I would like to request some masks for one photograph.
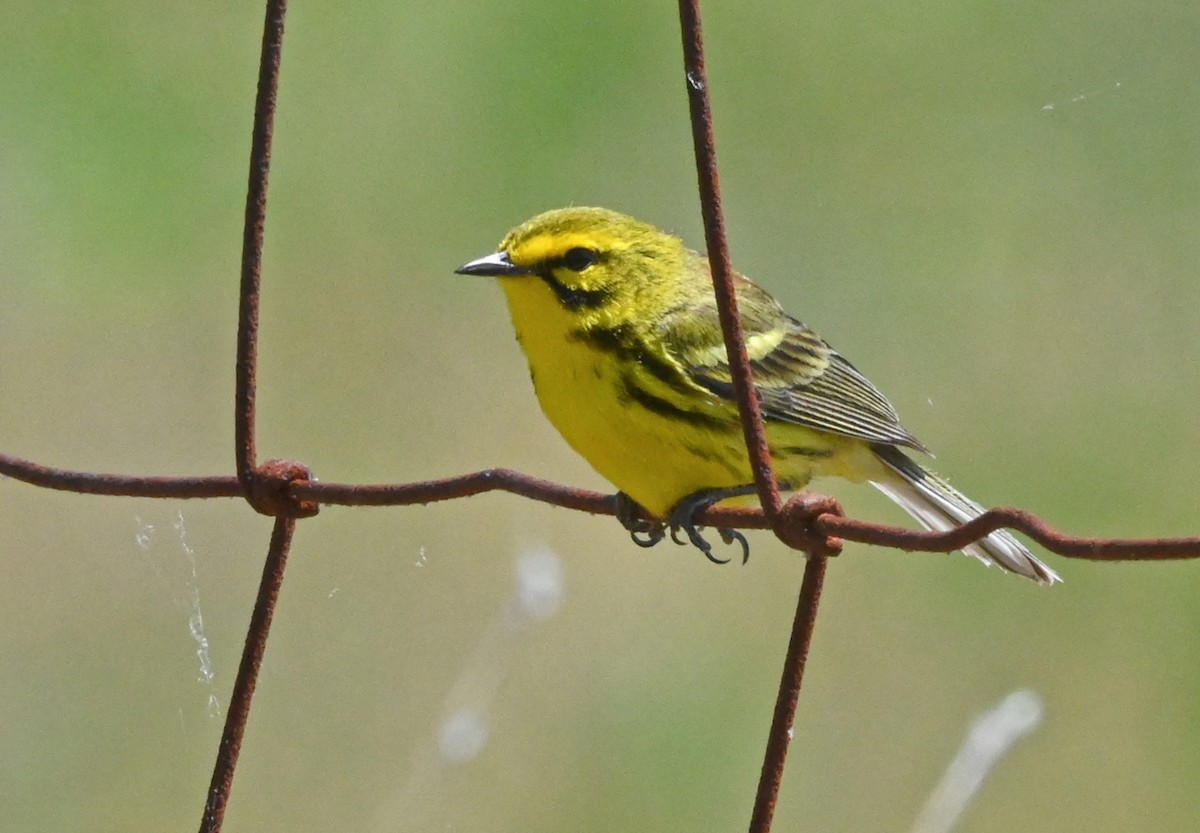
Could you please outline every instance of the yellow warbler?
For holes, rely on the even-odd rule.
[[[706,257],[686,248],[680,239],[642,222],[607,209],[579,207],[548,211],[511,230],[496,252],[462,265],[458,273],[496,277],[506,296],[516,336],[526,354],[535,391],[543,411],[567,442],[610,482],[653,517],[683,531],[712,558],[690,518],[700,507],[729,496],[754,492]],[[978,515],[982,508],[910,458],[901,448],[927,450],[903,427],[892,405],[860,372],[809,328],[786,313],[766,291],[742,276],[735,276],[739,308],[776,474],[784,487],[797,490],[819,475],[873,483],[928,529],[948,530]],[[1005,530],[997,531],[964,550],[969,554],[1045,585],[1059,577]],[[627,504],[624,522],[633,531],[651,534],[644,544],[660,540],[664,523],[648,528],[632,521]]]

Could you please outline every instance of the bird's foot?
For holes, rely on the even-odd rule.
[[[705,489],[687,496],[674,507],[668,520],[672,540],[681,545],[685,543],[678,535],[683,532],[689,542],[698,549],[713,563],[722,564],[728,563],[729,559],[721,559],[714,554],[712,545],[701,535],[700,530],[704,528],[696,524],[695,517],[716,503],[727,498],[754,494],[756,488],[752,485],[722,489]],[[748,561],[749,553],[748,541],[742,533],[734,529],[718,526],[717,531],[722,541],[727,545],[737,544],[741,547],[743,564]]]
[[[659,521],[653,520],[647,517],[648,513],[635,501],[623,492],[617,492],[614,497],[616,518],[629,533],[632,541],[638,546],[644,548],[653,547],[666,537],[666,525]]]

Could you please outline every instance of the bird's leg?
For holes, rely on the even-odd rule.
[[[631,498],[623,492],[617,492],[614,497],[616,518],[629,533],[633,542],[640,547],[645,548],[652,547],[664,539],[666,533],[666,525],[661,522],[648,519],[645,510]]]
[[[695,521],[695,516],[721,500],[753,494],[757,491],[753,483],[742,486],[727,488],[704,489],[687,496],[674,507],[668,520],[671,530],[671,538],[678,544],[684,544],[676,535],[680,532],[685,534],[689,542],[700,550],[710,561],[720,564],[728,563],[728,559],[720,559],[714,555],[711,544],[701,535]],[[723,542],[727,544],[739,543],[741,547],[743,564],[748,560],[749,548],[747,539],[737,530],[722,527],[717,530]]]

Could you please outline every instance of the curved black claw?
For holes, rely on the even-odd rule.
[[[754,485],[729,489],[714,489],[702,490],[686,497],[672,510],[668,523],[670,527],[672,540],[680,544],[684,543],[678,537],[679,532],[684,533],[690,543],[698,549],[713,563],[726,564],[731,560],[718,558],[713,552],[712,546],[700,533],[694,518],[712,505],[727,498],[753,493]],[[725,544],[741,544],[743,564],[748,560],[749,548],[747,539],[739,532],[726,528],[718,528],[718,533]]]
[[[646,518],[644,509],[623,492],[619,492],[614,496],[615,508],[615,515],[624,528],[630,533],[631,540],[638,546],[644,548],[650,548],[662,541],[666,536],[666,525],[660,522],[652,520]]]
[[[741,546],[742,552],[742,561],[743,565],[748,562],[749,554],[749,546],[748,541],[744,535],[739,531],[734,529],[721,527],[723,528],[718,528],[718,532],[723,542],[727,545],[731,545],[736,542]]]
[[[638,546],[642,548],[650,548],[656,545],[663,540],[666,535],[665,526],[660,526],[654,529],[638,530],[629,530],[631,540]]]
[[[698,527],[689,521],[679,525],[672,525],[671,530],[672,539],[679,544],[685,544],[677,537],[680,532],[686,534],[688,541],[699,550],[712,562],[716,564],[726,564],[730,560],[717,557],[714,553],[711,545],[698,531],[704,527]]]

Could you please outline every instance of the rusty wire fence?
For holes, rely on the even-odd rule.
[[[287,0],[268,0],[254,117],[244,232],[237,343],[235,410],[235,476],[151,477],[62,470],[0,453],[0,474],[43,488],[86,494],[168,499],[241,498],[254,510],[275,520],[203,811],[200,830],[216,833],[222,826],[286,562],[298,521],[316,515],[322,505],[397,506],[450,500],[496,490],[578,511],[609,516],[616,512],[613,496],[568,487],[509,470],[493,469],[440,480],[391,484],[350,484],[316,481],[304,463],[287,460],[258,461],[255,443],[257,354],[263,244],[271,150]],[[1005,526],[1022,532],[1049,550],[1069,558],[1100,561],[1200,559],[1200,537],[1153,539],[1083,538],[1062,533],[1028,511],[1008,508],[994,509],[956,530],[937,534],[847,518],[834,498],[803,492],[784,502],[773,474],[737,311],[720,201],[713,130],[698,0],[679,0],[685,87],[689,102],[703,221],[718,305],[761,508],[710,507],[697,519],[710,526],[772,530],[787,546],[805,553],[807,558],[749,827],[760,833],[770,830],[828,561],[839,553],[845,540],[910,551],[950,552]]]

